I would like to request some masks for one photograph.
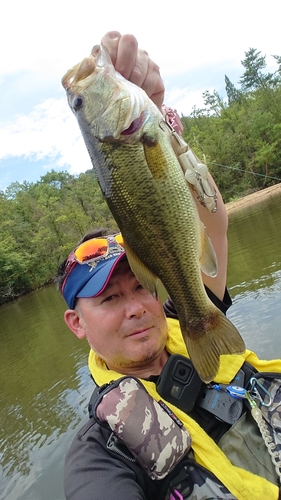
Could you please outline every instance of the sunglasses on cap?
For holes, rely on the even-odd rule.
[[[85,241],[78,246],[74,251],[70,253],[67,259],[66,268],[66,273],[71,266],[75,263],[83,264],[87,264],[94,268],[99,260],[108,258],[121,253],[125,251],[124,248],[124,241],[121,233],[114,235],[104,236],[93,238]]]
[[[108,281],[117,263],[126,256],[123,239],[121,233],[114,235],[97,237],[87,240],[82,243],[72,252],[68,256],[65,267],[65,277],[62,286],[61,292],[70,309],[74,308],[76,298],[87,297],[93,297],[100,293]]]

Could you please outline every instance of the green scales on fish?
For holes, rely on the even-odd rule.
[[[241,353],[245,350],[244,342],[234,325],[215,307],[206,294],[201,275],[201,270],[208,275],[215,276],[217,272],[216,258],[210,241],[200,220],[195,202],[171,143],[171,132],[161,113],[143,90],[125,79],[115,71],[107,51],[101,46],[95,46],[90,56],[65,74],[61,82],[66,90],[69,104],[77,119],[103,194],[124,238],[128,261],[139,282],[157,296],[158,286],[161,281],[176,306],[183,337],[190,357],[202,380],[206,382],[213,380],[219,368],[220,354]]]

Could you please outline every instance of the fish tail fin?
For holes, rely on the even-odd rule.
[[[186,343],[190,358],[201,379],[206,383],[211,382],[217,374],[220,364],[220,355],[227,354],[242,354],[245,350],[245,344],[240,334],[236,328],[219,309],[218,312],[215,327],[213,326],[198,338],[198,336],[191,336],[185,337]]]

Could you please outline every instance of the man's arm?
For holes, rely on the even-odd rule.
[[[196,202],[200,218],[206,228],[207,233],[211,241],[216,254],[218,265],[218,272],[217,277],[213,278],[202,273],[203,281],[206,286],[221,300],[223,300],[226,284],[227,271],[228,251],[227,228],[228,230],[228,215],[221,195],[211,175],[209,173],[208,179],[212,187],[216,189],[217,197],[217,210],[214,214],[201,205],[196,197]]]
[[[122,500],[126,499],[143,500],[151,500],[158,497],[157,486],[135,462],[126,458],[126,454],[118,450],[114,451],[114,446],[109,445],[111,432],[101,427],[96,423],[91,418],[76,435],[66,456],[64,474],[64,488],[66,500]]]

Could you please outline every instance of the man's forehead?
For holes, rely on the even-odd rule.
[[[109,281],[109,283],[116,278],[122,276],[120,277],[127,275],[125,276],[130,276],[135,277],[135,276],[132,271],[127,260],[126,260],[118,262],[115,268]]]

